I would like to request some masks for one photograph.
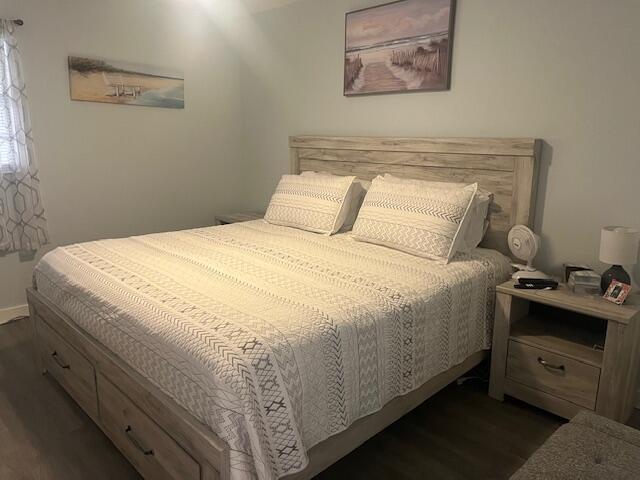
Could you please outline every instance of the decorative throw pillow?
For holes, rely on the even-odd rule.
[[[297,228],[318,233],[331,234],[335,233],[341,228],[348,212],[348,206],[346,200],[355,177],[351,176],[346,177],[338,176],[315,176],[283,175],[270,202],[264,219],[269,223]]]
[[[353,227],[365,197],[368,191],[371,186],[371,182],[369,181],[356,178],[352,185],[350,193],[351,199],[350,205],[343,225],[340,230],[342,232],[350,231]]]
[[[455,252],[455,244],[464,220],[470,209],[477,190],[477,183],[463,187],[441,188],[427,188],[412,181],[402,182],[386,180],[377,176],[366,196],[353,229],[353,235],[356,240],[379,244],[420,256],[449,262]]]
[[[473,199],[473,203],[467,216],[466,216],[455,246],[455,252],[462,252],[467,253],[478,247],[485,235],[489,225],[489,211],[490,205],[493,200],[493,194],[479,187]],[[468,185],[464,183],[427,181],[415,179],[407,179],[389,174],[385,174],[384,179],[389,181],[402,182],[411,182],[424,188],[461,188]]]
[[[482,241],[489,227],[489,213],[491,204],[493,200],[493,194],[487,192],[479,189],[474,198],[471,210],[468,216],[469,220],[467,225],[462,227],[464,233],[459,244],[456,248],[456,251],[461,252],[468,253],[477,248]]]
[[[355,222],[360,208],[367,192],[371,186],[371,182],[369,181],[356,178],[352,184],[347,197],[345,208],[346,212],[345,219],[341,228],[340,227],[340,232],[345,232],[351,230]],[[303,171],[300,176],[338,176],[327,172]]]

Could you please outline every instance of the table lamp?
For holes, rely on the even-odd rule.
[[[603,294],[607,290],[612,281],[615,280],[627,284],[631,284],[631,280],[630,276],[621,265],[632,265],[637,263],[638,255],[638,248],[640,241],[640,231],[632,228],[617,226],[609,226],[603,228],[601,232],[600,254],[599,257],[601,262],[613,265],[608,270],[603,273],[601,281],[601,287]]]

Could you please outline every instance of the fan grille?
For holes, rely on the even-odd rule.
[[[514,256],[521,260],[526,261],[529,265],[537,254],[539,247],[539,237],[529,228],[523,225],[517,225],[511,229],[508,235],[508,243],[510,250]]]

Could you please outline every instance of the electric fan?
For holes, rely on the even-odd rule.
[[[512,266],[518,270],[513,275],[513,279],[530,278],[547,279],[551,277],[536,269],[532,266],[532,262],[539,250],[541,241],[539,236],[534,233],[531,229],[523,225],[516,225],[510,231],[508,235],[508,245],[514,257],[526,262],[526,265],[513,263]]]

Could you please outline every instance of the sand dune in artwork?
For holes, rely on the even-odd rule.
[[[448,38],[442,34],[437,40],[431,40],[421,43],[410,42],[400,45],[386,46],[381,48],[363,49],[353,53],[348,53],[345,60],[345,92],[349,94],[432,89],[430,90],[444,89],[446,85],[448,72]]]

